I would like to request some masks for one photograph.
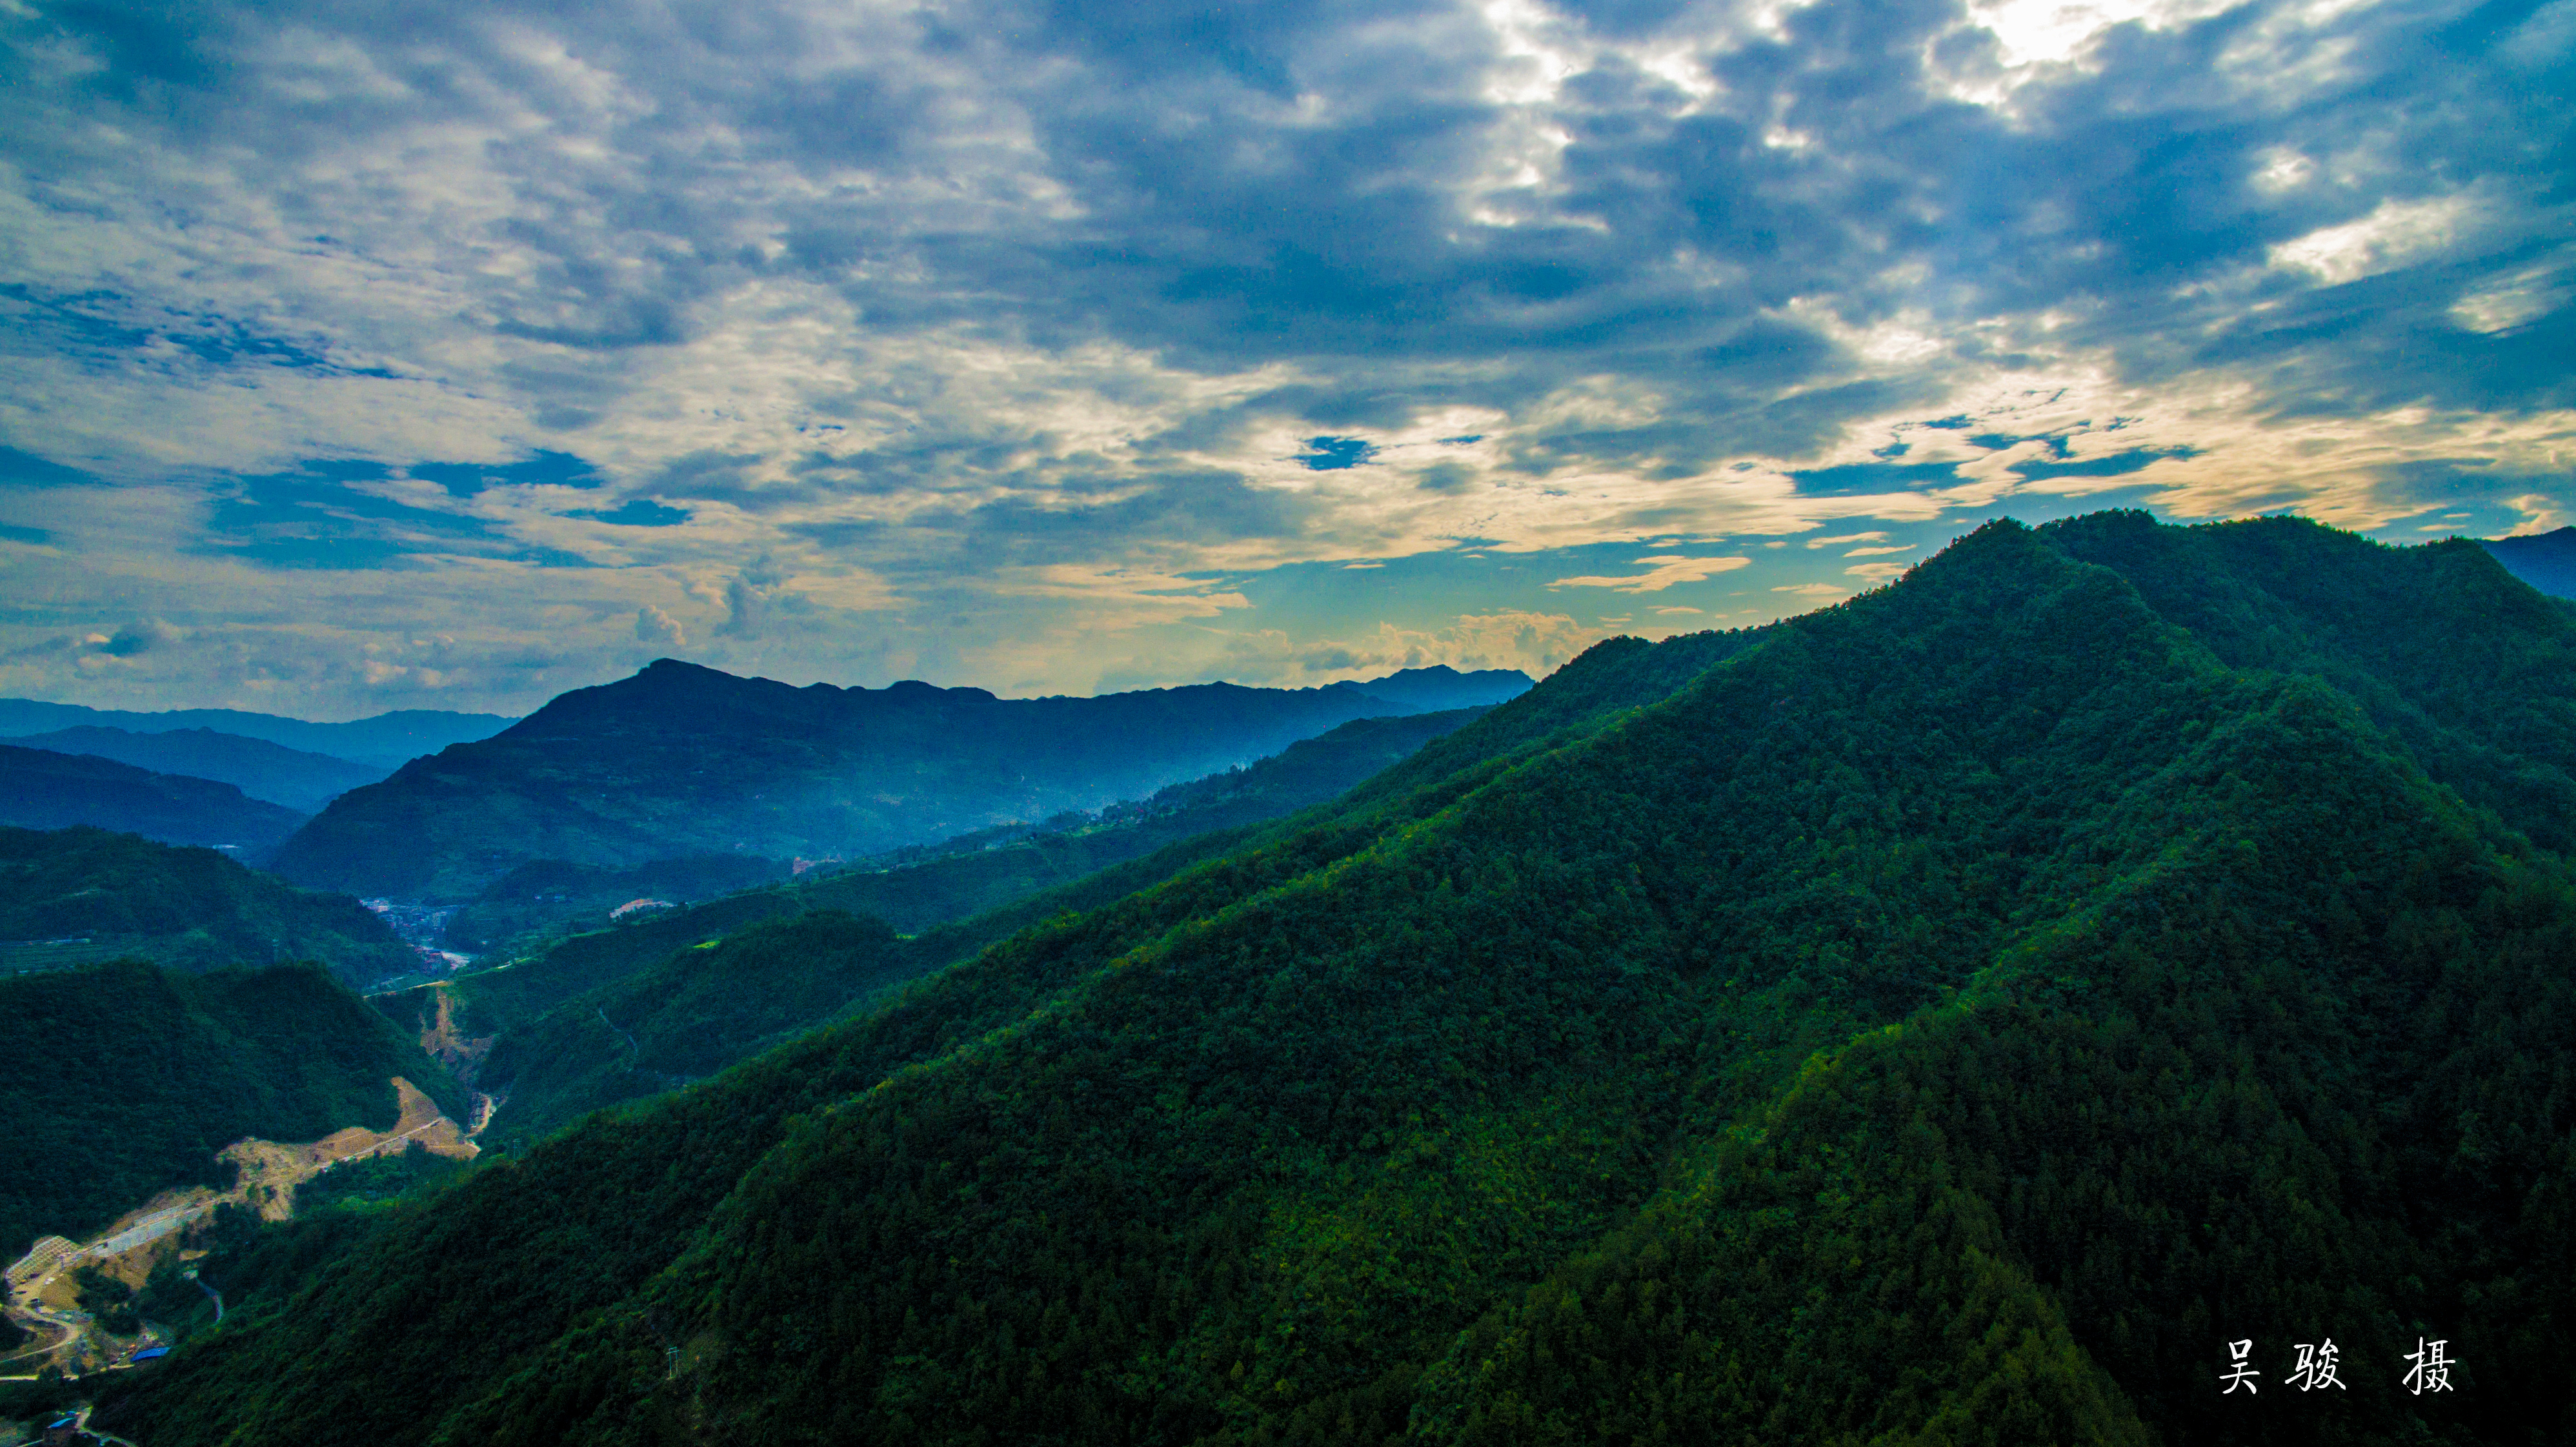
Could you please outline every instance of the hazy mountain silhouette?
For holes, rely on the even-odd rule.
[[[201,728],[391,770],[407,760],[457,743],[489,737],[515,721],[504,716],[431,710],[400,710],[348,722],[318,722],[230,709],[193,709],[153,712],[96,709],[84,706],[19,699],[0,699],[0,739],[84,726],[105,726],[146,734]]]
[[[902,681],[883,689],[791,686],[663,659],[625,681],[565,694],[492,739],[454,746],[333,801],[278,854],[275,867],[300,882],[363,893],[466,899],[519,864],[543,858],[610,868],[705,852],[854,857],[1068,810],[1089,810],[1263,757],[1352,719],[1433,711],[1419,702],[1379,699],[1362,683],[1301,690],[1255,689],[1220,683],[1099,696],[1003,700],[983,690]],[[1501,692],[1507,679],[1419,670],[1393,685],[1412,699]]]
[[[0,825],[47,830],[83,825],[136,834],[164,843],[234,848],[253,862],[262,861],[305,820],[305,814],[248,796],[236,786],[212,780],[150,771],[104,758],[0,744]]]
[[[348,789],[383,779],[391,769],[289,748],[263,740],[194,727],[146,734],[114,727],[87,725],[9,739],[15,746],[102,757],[153,771],[215,780],[239,787],[246,795],[309,814]]]

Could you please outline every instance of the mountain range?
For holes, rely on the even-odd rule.
[[[136,834],[165,843],[230,848],[252,860],[263,861],[306,820],[298,811],[250,797],[233,784],[195,777],[155,772],[98,756],[0,744],[0,825],[42,830],[89,826]]]
[[[151,712],[97,709],[83,706],[21,699],[0,699],[0,739],[89,726],[110,727],[144,735],[198,729],[278,744],[291,749],[390,770],[415,757],[458,743],[489,737],[514,721],[503,716],[430,710],[401,710],[347,722],[318,722],[230,709],[193,709]]]
[[[284,1437],[319,1444],[708,1442],[1533,1443],[2497,1443],[2567,1440],[2576,1424],[2563,1373],[2576,1336],[2576,618],[2465,541],[2391,550],[2293,518],[2176,529],[2121,513],[1978,530],[1883,589],[1763,629],[1606,644],[1325,806],[1238,835],[1223,853],[1027,926],[837,1022],[658,1099],[602,1111],[428,1196],[208,1258],[234,1308],[157,1367],[101,1385],[95,1424],[155,1447]],[[856,984],[896,942],[880,923],[819,912],[670,956],[672,990],[787,989],[803,962]],[[2294,1350],[2340,1352],[2335,1391],[2293,1390]],[[2458,1390],[2410,1391],[2403,1372],[2438,1340]],[[2233,1342],[2263,1389],[2223,1390]]]
[[[11,738],[11,746],[109,759],[154,772],[206,779],[235,786],[248,796],[308,815],[348,789],[385,778],[391,769],[288,748],[268,741],[193,727],[146,734],[97,724]]]
[[[367,894],[462,901],[532,860],[624,869],[665,857],[731,852],[762,856],[864,856],[996,825],[1100,807],[1257,759],[1353,719],[1492,703],[1527,690],[1529,679],[1513,671],[1409,670],[1380,681],[1300,690],[1256,689],[1221,683],[1098,696],[1004,700],[982,690],[903,681],[880,690],[750,680],[666,658],[621,682],[567,693],[491,739],[452,746],[336,799],[281,848],[272,867],[300,883]]]

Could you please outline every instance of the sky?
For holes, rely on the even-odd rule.
[[[124,6],[0,0],[0,694],[129,708],[228,706],[328,719],[417,707],[519,712],[665,655],[793,682],[970,684],[1021,697],[1228,680],[1299,687],[1433,663],[1546,672],[1601,637],[1756,625],[1878,587],[1978,523],[2131,506],[2180,523],[2291,510],[2392,543],[2551,530],[2576,518],[2576,0],[1998,0],[1495,0],[1159,4],[1159,0],[708,0]]]

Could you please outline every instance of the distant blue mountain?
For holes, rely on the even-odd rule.
[[[233,785],[205,779],[152,772],[104,758],[0,745],[0,824],[41,831],[86,826],[139,835],[162,843],[230,848],[251,862],[260,862],[305,819],[302,813],[249,797]]]
[[[2482,544],[2512,574],[2541,592],[2564,598],[2576,599],[2576,526],[2567,526],[2545,534],[2489,540]]]
[[[103,726],[149,735],[198,728],[277,744],[292,749],[375,766],[389,771],[416,757],[437,752],[451,745],[488,739],[516,721],[505,716],[430,710],[402,710],[348,722],[324,723],[229,709],[198,709],[152,712],[95,709],[83,706],[21,699],[0,699],[0,738],[14,738],[84,726]]]
[[[1300,691],[1207,684],[1080,698],[1001,699],[986,690],[901,681],[880,689],[788,685],[664,659],[623,681],[566,693],[497,737],[456,747],[333,800],[274,859],[278,873],[310,886],[422,899],[469,900],[519,865],[548,859],[612,871],[704,853],[860,857],[1071,810],[1089,811],[1260,759],[1352,720],[1433,712],[1523,692],[1529,682],[1518,673],[1463,675],[1442,667]]]
[[[1484,670],[1465,673],[1444,665],[1402,670],[1382,678],[1339,685],[1400,706],[1406,713],[1495,705],[1519,696],[1535,686],[1528,676],[1516,670]]]
[[[17,746],[108,759],[160,773],[191,776],[233,785],[249,796],[310,814],[343,792],[387,777],[392,768],[298,750],[264,740],[194,728],[147,734],[93,724],[12,739]]]

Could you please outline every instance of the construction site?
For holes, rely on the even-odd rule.
[[[433,1155],[464,1160],[480,1153],[469,1132],[447,1116],[407,1079],[393,1077],[401,1115],[388,1131],[349,1127],[314,1142],[293,1143],[247,1138],[225,1147],[216,1157],[234,1170],[230,1189],[193,1188],[162,1192],[83,1240],[47,1235],[5,1270],[7,1319],[31,1338],[0,1359],[0,1382],[125,1370],[154,1360],[171,1345],[169,1331],[147,1320],[135,1321],[131,1330],[113,1331],[82,1300],[83,1278],[137,1288],[167,1259],[185,1264],[205,1254],[198,1242],[223,1206],[239,1206],[270,1222],[292,1217],[297,1187],[344,1163],[409,1149],[416,1144]],[[199,1285],[221,1314],[220,1282]],[[7,1442],[11,1424],[0,1423],[0,1443]]]

